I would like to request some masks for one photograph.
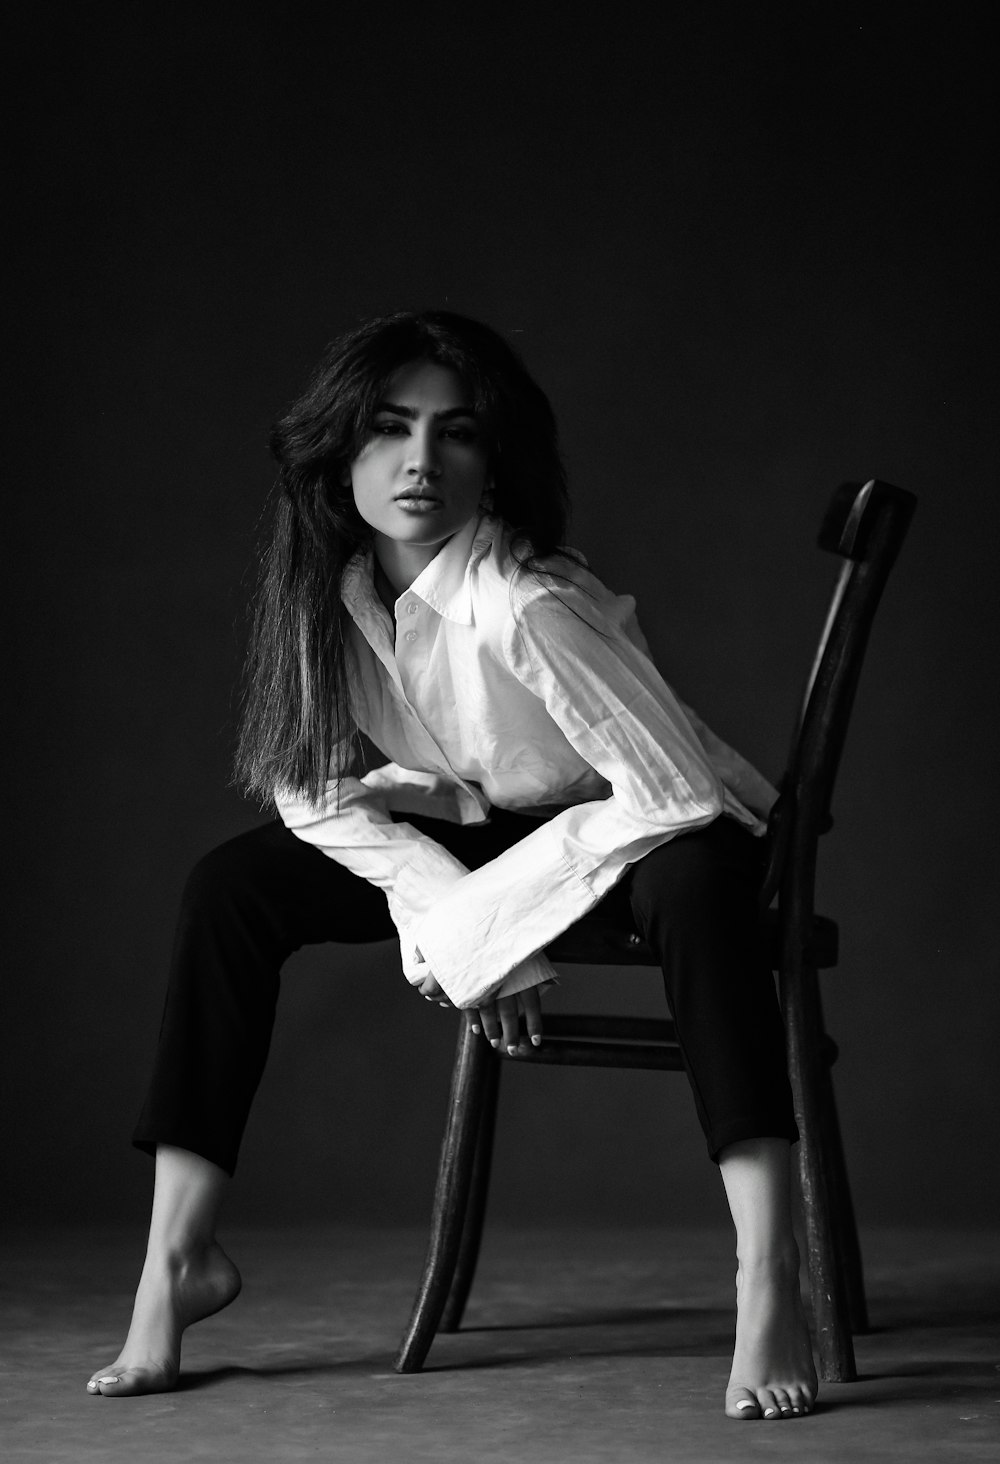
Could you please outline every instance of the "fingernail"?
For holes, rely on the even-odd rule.
[[[447,1007],[451,1004],[446,1001],[441,1001],[438,1003],[440,1007]]]
[[[500,1044],[499,1038],[490,1039],[490,1045],[494,1048],[498,1048]]]
[[[471,1029],[474,1034],[479,1035],[481,1032],[481,1028],[479,1024],[473,1024]]]
[[[425,994],[424,999],[428,1001],[432,1001],[433,997],[429,995]]]
[[[537,1035],[532,1035],[531,1040],[532,1045],[536,1047],[540,1046],[542,1040],[541,1036],[536,1034]]]

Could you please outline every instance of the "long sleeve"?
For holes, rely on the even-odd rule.
[[[382,889],[388,898],[390,911],[402,937],[437,898],[469,872],[448,850],[409,823],[393,820],[387,808],[384,792],[376,779],[373,787],[363,778],[331,779],[317,803],[284,788],[275,792],[277,812],[289,830],[355,874]]]
[[[683,830],[706,825],[722,812],[724,792],[677,700],[646,655],[630,641],[621,626],[633,607],[629,599],[612,597],[594,578],[578,570],[572,579],[542,582],[526,575],[516,583],[517,606],[504,638],[504,655],[510,672],[543,703],[557,731],[611,787],[611,796],[569,806],[496,859],[452,885],[416,923],[415,938],[446,992],[460,1005],[474,1004],[483,987],[539,950],[592,907],[618,881],[627,866]]]
[[[778,797],[778,790],[751,764],[737,751],[714,733],[690,707],[680,703],[701,745],[711,760],[713,767],[725,786],[728,806],[733,795],[748,809],[765,821]]]
[[[778,790],[737,751],[717,735],[690,706],[678,699],[679,705],[724,787],[726,809],[745,822],[737,803],[765,821],[778,796]],[[630,613],[624,617],[622,627],[629,640],[652,660],[651,651],[634,615]],[[755,832],[762,835],[765,830],[762,822]]]
[[[438,975],[421,950],[419,956],[413,930],[418,920],[450,889],[469,876],[466,866],[441,845],[408,823],[393,820],[386,805],[386,787],[399,788],[380,768],[363,779],[352,777],[330,780],[321,799],[315,803],[287,789],[276,790],[275,801],[279,815],[289,830],[358,876],[384,890],[399,937],[404,975],[411,984],[418,984],[430,973]],[[549,961],[539,958],[502,971],[491,984],[494,994],[509,995],[554,977]],[[415,789],[435,780],[408,773],[405,778]]]

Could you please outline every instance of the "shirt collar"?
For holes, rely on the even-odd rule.
[[[500,522],[488,515],[472,520],[449,540],[404,593],[416,595],[438,614],[457,624],[473,624],[471,575],[479,562],[492,546]],[[360,547],[344,570],[341,593],[344,604],[355,620],[378,599],[373,585],[374,557],[372,546]]]

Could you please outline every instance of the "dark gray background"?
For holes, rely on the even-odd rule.
[[[574,539],[613,588],[632,591],[665,673],[710,722],[775,777],[828,595],[833,564],[812,547],[826,498],[838,481],[878,476],[916,491],[921,506],[874,634],[820,876],[821,905],[842,922],[842,967],[824,979],[831,1027],[843,1046],[837,1078],[861,1221],[990,1221],[997,1201],[996,693],[995,249],[988,85],[994,69],[977,7],[952,7],[932,26],[921,6],[707,6],[649,28],[649,6],[614,5],[600,24],[565,6],[336,6],[321,23],[236,7],[36,8],[16,25],[10,73],[22,166],[8,184],[23,247],[10,273],[16,331],[8,398],[11,667],[7,674],[10,935],[3,1015],[7,1204],[14,1217],[142,1219],[151,1171],[127,1142],[153,1049],[176,895],[192,860],[261,816],[227,788],[244,606],[258,518],[271,481],[265,434],[331,335],[373,311],[441,304],[487,319],[518,344],[558,409],[575,495]],[[234,1196],[234,1215],[279,1221],[326,1216],[390,1221],[426,1215],[455,1022],[408,991],[390,946],[312,951],[291,962],[276,1040]],[[496,1213],[708,1220],[725,1214],[683,1080],[652,1075],[511,1072],[493,1203]],[[657,1009],[656,979],[612,973],[566,978],[563,1001],[576,990]]]

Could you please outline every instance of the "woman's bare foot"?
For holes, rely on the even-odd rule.
[[[167,1391],[174,1387],[178,1378],[182,1335],[186,1327],[224,1308],[237,1297],[241,1287],[240,1273],[216,1242],[181,1257],[160,1258],[147,1255],[136,1296],[130,1328],[122,1351],[114,1363],[94,1374],[86,1389],[93,1395],[116,1397]]]
[[[749,1264],[741,1261],[737,1275],[737,1301],[738,1311],[733,1366],[726,1394],[726,1413],[730,1418],[779,1420],[810,1412],[818,1389],[810,1339],[800,1296],[798,1253],[775,1260],[771,1258]]]

